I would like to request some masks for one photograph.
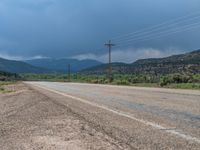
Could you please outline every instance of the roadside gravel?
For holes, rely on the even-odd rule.
[[[129,147],[125,145],[121,145],[118,141],[107,135],[101,132],[96,130],[87,122],[76,114],[69,108],[62,104],[58,103],[51,98],[32,89],[28,87],[23,84],[18,84],[14,86],[15,92],[11,93],[4,94],[0,94],[0,149],[5,150],[36,150],[40,149],[45,150],[85,150],[90,149],[94,150],[99,149],[104,150],[129,149]]]

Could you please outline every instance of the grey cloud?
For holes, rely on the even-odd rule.
[[[131,48],[127,49],[119,49],[112,52],[112,61],[115,62],[122,62],[131,63],[139,59],[152,58],[159,58],[166,57],[172,55],[183,53],[183,50],[179,50],[181,49],[170,47],[172,48],[164,49],[165,50],[149,48],[135,49]],[[94,59],[105,63],[108,62],[108,54],[98,55],[90,53],[86,54],[82,54],[75,56],[71,57],[71,58],[80,59],[78,60],[90,59]]]
[[[93,54],[97,56],[102,55],[107,51],[106,49],[100,50],[98,48],[103,46],[104,42],[114,36],[124,34],[135,31],[158,24],[164,21],[186,15],[191,12],[199,11],[200,1],[198,0],[161,0],[151,0],[153,1],[145,0],[64,0],[0,0],[0,52],[5,52],[10,55],[28,57],[39,55],[50,57],[70,57],[82,54]],[[178,47],[185,50],[193,50],[199,48],[200,29],[198,28],[189,32],[185,32],[161,38],[137,43],[132,43],[132,47],[136,49],[140,49],[143,47],[157,49],[161,51],[169,47]],[[128,49],[125,45],[122,49]]]
[[[17,55],[10,55],[4,52],[0,52],[0,58],[2,58],[10,60],[24,61],[25,60],[39,59],[50,58],[45,56],[39,55],[34,56],[30,57],[26,57]]]

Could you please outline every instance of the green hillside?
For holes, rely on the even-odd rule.
[[[0,59],[0,70],[5,72],[16,73],[42,73],[46,72],[44,73],[50,72],[52,72],[47,69],[45,69],[33,66],[28,64],[24,62],[9,60],[1,58]]]
[[[151,74],[155,75],[159,74],[161,75],[177,73],[185,74],[186,73],[190,73],[194,74],[196,73],[200,73],[200,50],[199,50],[188,53],[179,55],[174,55],[169,57],[163,58],[158,58],[142,59],[135,62],[131,64],[119,63],[114,63],[112,64],[113,72],[115,73],[134,74]],[[107,72],[108,64],[98,66],[94,67],[83,70],[82,72],[88,74],[104,74]]]

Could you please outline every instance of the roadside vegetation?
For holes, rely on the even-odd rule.
[[[114,74],[112,80],[110,84],[119,85],[123,85],[151,87],[164,87],[169,88],[190,89],[200,89],[200,74],[191,75],[182,74],[178,74],[160,75],[154,76],[156,75],[143,75],[137,74],[139,75],[131,74],[133,75],[127,74]],[[64,74],[22,74],[21,77],[23,80],[34,81],[50,81],[65,82],[69,82],[68,75]],[[105,75],[89,75],[77,73],[76,74],[72,74],[69,81],[76,82],[92,83],[97,84],[109,84],[109,81],[107,76]]]
[[[16,83],[16,81],[0,81],[0,93],[5,93],[12,92],[6,88],[6,86],[11,85]]]
[[[20,76],[18,74],[5,72],[1,71],[0,72],[0,81],[13,81],[20,80]]]
[[[0,93],[3,93],[10,92],[10,90],[7,90],[6,86],[13,84],[14,84],[18,81],[21,80],[20,76],[16,74],[4,72],[0,71]]]

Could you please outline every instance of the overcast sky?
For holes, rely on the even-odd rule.
[[[141,58],[156,57],[162,57],[174,54],[191,51],[200,48],[200,22],[200,0],[0,0],[0,57],[12,59],[26,59],[47,57],[58,58],[68,57],[82,59],[95,59],[106,62],[107,58],[107,50],[103,43],[112,38],[117,46],[113,50],[113,61],[132,62],[137,59]],[[167,21],[159,27],[157,31],[150,28]],[[131,34],[127,34],[139,31],[141,33]],[[143,32],[139,30],[144,30]]]

